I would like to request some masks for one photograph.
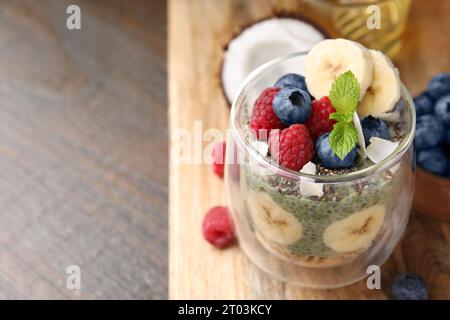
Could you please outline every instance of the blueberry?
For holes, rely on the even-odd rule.
[[[449,94],[442,96],[436,103],[434,109],[436,115],[445,125],[450,126],[450,94]]]
[[[394,281],[391,289],[392,293],[392,297],[396,300],[428,300],[428,292],[427,286],[424,280],[418,275],[414,273],[405,273],[398,276]]]
[[[364,137],[366,145],[370,144],[370,138],[373,137],[378,137],[384,139],[389,139],[390,135],[388,126],[385,121],[380,120],[373,117],[369,115],[369,116],[363,119],[361,123]]]
[[[417,149],[424,149],[436,146],[442,141],[444,134],[444,128],[442,124],[435,116],[430,114],[431,115],[423,115],[417,118],[415,142]]]
[[[428,85],[428,93],[432,98],[437,99],[444,95],[448,93],[450,93],[450,73],[441,73],[432,78]]]
[[[354,162],[356,158],[357,153],[356,146],[348,153],[346,157],[342,160],[335,154],[331,148],[329,140],[329,133],[325,133],[318,138],[316,142],[316,153],[322,164],[326,167],[332,169],[347,168],[351,166]]]
[[[414,98],[414,102],[416,110],[416,116],[420,116],[424,114],[428,114],[433,112],[433,101],[427,93],[422,93]]]
[[[298,123],[302,123],[306,122],[309,117],[311,110],[311,100],[309,94],[305,91],[296,87],[286,86],[281,89],[275,96],[273,102],[273,108],[275,113],[284,124],[288,126]]]
[[[435,81],[447,83],[450,83],[450,73],[446,72],[442,72],[434,76],[431,80],[431,81]]]
[[[274,86],[277,87],[282,88],[288,86],[296,87],[305,91],[310,95],[311,100],[315,100],[309,92],[305,81],[305,77],[301,75],[293,73],[288,73],[290,74],[286,74],[277,80]]]
[[[293,73],[288,73],[290,74],[286,74],[277,80],[274,86],[277,87],[282,88],[287,86],[291,86],[306,90],[306,88],[305,77],[301,75]]]
[[[447,129],[446,137],[446,141],[449,146],[450,146],[450,129]]]
[[[421,167],[430,172],[435,174],[442,175],[447,174],[448,160],[444,152],[441,148],[438,147],[420,151],[419,150],[417,157],[417,162]]]

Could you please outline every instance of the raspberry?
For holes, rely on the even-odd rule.
[[[310,116],[306,124],[310,132],[313,139],[317,139],[321,134],[326,133],[331,131],[336,121],[332,119],[328,119],[330,114],[336,112],[335,108],[332,106],[331,102],[327,96],[323,96],[320,100],[314,100],[312,103],[312,107]]]
[[[217,206],[210,209],[206,214],[204,218],[202,227],[204,239],[214,246],[221,249],[229,246],[234,243],[235,239],[233,224],[227,208],[222,206]]]
[[[295,124],[284,130],[275,129],[271,131],[269,138],[269,148],[272,157],[276,160],[283,166],[293,170],[301,170],[305,164],[312,160],[315,154],[314,143],[307,127],[303,124]]]
[[[222,178],[223,178],[224,173],[225,153],[226,147],[226,143],[224,142],[220,142],[215,145],[211,152],[211,154],[213,158],[212,166],[213,168],[213,172],[218,176]]]
[[[281,88],[271,87],[265,89],[257,99],[254,105],[251,116],[250,127],[258,139],[267,138],[270,133],[271,129],[281,129],[285,127],[279,118],[278,118],[273,109],[273,101],[275,96],[280,90]]]

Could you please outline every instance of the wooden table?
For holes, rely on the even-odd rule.
[[[363,281],[342,289],[332,290],[316,290],[300,289],[277,281],[262,273],[245,258],[238,247],[223,251],[215,250],[202,239],[200,230],[202,218],[207,209],[212,206],[225,203],[223,182],[213,175],[207,165],[178,165],[172,162],[170,166],[169,271],[169,298],[216,299],[226,298],[261,299],[382,298],[389,298],[390,284],[395,276],[401,272],[410,271],[420,273],[429,285],[431,298],[450,299],[450,225],[413,213],[407,230],[402,241],[382,268],[382,291],[369,291]],[[169,4],[169,123],[171,131],[181,127],[192,131],[194,120],[203,120],[203,129],[212,128],[226,129],[228,124],[228,108],[220,88],[219,76],[223,47],[234,32],[252,21],[271,15],[273,1],[225,0],[221,1],[199,0],[171,0]],[[445,0],[414,1],[405,38],[405,44],[396,61],[406,84],[414,95],[421,91],[430,77],[440,71],[450,71],[450,42],[448,38],[450,31],[450,2]]]
[[[167,298],[167,155],[165,2],[140,0],[125,1],[117,0],[3,0],[0,6],[0,298]],[[69,31],[66,27],[66,7],[73,2],[81,6],[81,31]],[[66,289],[66,267],[77,264],[81,269],[81,291]]]

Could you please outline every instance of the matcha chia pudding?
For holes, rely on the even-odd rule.
[[[372,265],[380,266],[389,256],[402,235],[408,220],[412,201],[414,184],[414,161],[412,141],[414,136],[415,113],[411,98],[401,82],[398,71],[383,53],[368,49],[355,42],[342,39],[321,41],[307,53],[299,53],[267,63],[256,70],[247,78],[232,108],[231,117],[232,136],[228,144],[225,176],[228,198],[241,248],[256,265],[279,279],[298,285],[319,288],[341,287],[367,277],[367,268]]]

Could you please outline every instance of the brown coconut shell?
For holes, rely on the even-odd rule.
[[[432,217],[441,220],[450,222],[450,179],[432,174],[418,167],[416,171],[416,177],[414,201],[413,207],[415,211]]]

